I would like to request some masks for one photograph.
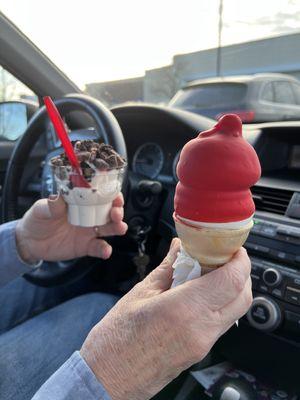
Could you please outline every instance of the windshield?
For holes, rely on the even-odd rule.
[[[248,75],[267,73],[273,74],[274,87],[270,86],[264,96],[264,104],[253,108],[258,120],[277,120],[287,115],[280,104],[275,102],[276,78],[275,73],[285,74],[288,81],[284,89],[287,99],[284,104],[292,105],[292,112],[288,113],[291,119],[300,119],[298,79],[300,72],[300,0],[283,0],[242,2],[238,0],[212,0],[207,2],[196,0],[151,0],[115,0],[105,1],[87,0],[83,2],[59,1],[43,2],[36,0],[0,0],[0,9],[73,81],[84,91],[101,100],[109,107],[129,101],[162,104],[168,104],[178,91],[193,81],[221,76]],[[226,86],[198,88],[193,96],[193,105],[202,107],[214,102],[221,106],[225,99],[230,99],[238,109],[245,90],[241,84]],[[175,107],[185,106],[185,90],[182,98],[177,97]]]
[[[243,84],[228,84],[225,83],[221,84],[206,84],[202,86],[197,87],[193,87],[183,90],[179,91],[177,95],[171,100],[170,105],[180,107],[212,107],[226,105],[237,105],[241,104],[246,94],[247,89],[247,85]]]

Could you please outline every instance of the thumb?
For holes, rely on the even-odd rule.
[[[48,199],[47,199],[49,211],[50,213],[49,218],[58,219],[64,217],[66,214],[67,207],[66,204],[61,195],[55,196],[57,195],[50,195]]]
[[[160,265],[149,274],[144,281],[148,288],[153,290],[156,294],[163,292],[169,289],[172,283],[173,268],[172,267],[177,257],[178,252],[180,251],[180,243],[181,243],[179,238],[174,238],[171,243],[170,248],[168,253]]]

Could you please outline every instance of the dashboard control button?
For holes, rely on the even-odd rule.
[[[295,258],[294,257],[292,254],[281,251],[275,250],[271,250],[270,253],[271,256],[277,258],[275,259],[279,259],[283,261],[290,261],[290,262],[294,261]]]
[[[286,399],[288,396],[289,395],[285,392],[281,390],[277,390],[276,393],[277,396],[281,398],[279,399]]]
[[[258,290],[262,291],[263,292],[268,292],[268,287],[266,285],[260,284],[258,286]]]
[[[254,221],[254,224],[251,231],[252,232],[256,233],[261,232],[262,224]]]
[[[271,293],[275,296],[279,298],[282,298],[283,297],[283,293],[282,290],[275,288],[277,289],[273,289]]]
[[[263,274],[263,280],[268,286],[272,286],[272,287],[276,286],[281,282],[282,278],[282,276],[280,272],[275,269],[271,268],[269,268],[265,270]]]
[[[162,189],[162,185],[159,181],[147,180],[140,180],[138,184],[138,191],[147,193],[151,193],[153,195],[157,195],[161,193]]]
[[[300,278],[294,278],[293,281],[294,284],[298,286],[299,286],[300,289]]]
[[[270,249],[267,247],[256,244],[249,242],[248,241],[245,245],[246,248],[250,250],[255,250],[253,251],[259,252],[265,254],[269,253]]]
[[[252,319],[257,323],[262,324],[266,323],[269,319],[270,317],[270,313],[268,309],[265,305],[261,304],[257,304],[252,307],[251,314]]]
[[[269,253],[270,249],[267,247],[258,245],[256,250],[259,252],[266,254]]]
[[[300,314],[295,313],[290,311],[286,311],[285,314],[286,324],[288,328],[293,330],[300,331]]]
[[[260,272],[262,269],[261,265],[259,264],[258,264],[252,260],[250,261],[252,261],[251,264],[251,268],[252,272],[255,272],[256,274]]]
[[[288,286],[286,289],[285,296],[285,300],[290,303],[300,305],[300,290],[295,288],[291,287]]]
[[[277,257],[284,260],[287,258],[287,253],[281,251],[277,251],[279,252],[276,252]]]
[[[252,283],[252,287],[254,290],[257,286],[260,279],[260,277],[252,273],[251,274]]]
[[[277,233],[277,229],[275,225],[268,224],[264,224],[261,228],[260,232],[261,234],[262,235],[268,237],[275,237]]]
[[[260,330],[267,331],[272,331],[278,328],[280,324],[281,320],[281,312],[278,304],[274,301],[270,299],[263,296],[259,296],[254,298],[252,305],[249,310],[247,314],[247,318],[251,326],[252,326]]]

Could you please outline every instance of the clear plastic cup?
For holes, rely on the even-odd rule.
[[[78,181],[78,173],[69,166],[55,166],[51,165],[58,192],[61,194],[68,205],[68,220],[70,224],[78,226],[87,227],[99,226],[104,225],[110,221],[110,213],[113,201],[121,191],[125,170],[125,166],[104,171],[94,170],[91,168],[83,169],[84,176],[88,176],[87,181],[90,185],[90,188],[80,187],[76,186]]]

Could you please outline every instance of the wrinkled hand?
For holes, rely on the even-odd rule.
[[[123,207],[124,202],[121,194],[114,200],[111,212],[111,222],[98,228],[98,239],[96,235],[94,228],[89,228],[74,226],[68,223],[67,218],[67,206],[62,197],[58,197],[52,196],[48,199],[42,199],[38,201],[31,207],[17,224],[16,229],[16,240],[19,253],[23,260],[32,263],[41,259],[47,261],[58,261],[71,259],[88,255],[105,259],[109,258],[112,252],[112,248],[105,240],[99,239],[99,236],[103,237],[117,235],[123,235],[127,231],[127,227],[126,223],[122,221],[124,212]]]
[[[213,272],[169,290],[172,280],[172,267],[180,246],[180,239],[175,239],[172,243],[169,253],[161,265],[157,268],[118,302],[116,306],[93,328],[82,347],[81,354],[113,400],[148,400],[185,369],[204,358],[219,337],[233,325],[236,320],[246,313],[252,302],[250,271],[250,261],[245,250],[241,249],[229,263]]]

